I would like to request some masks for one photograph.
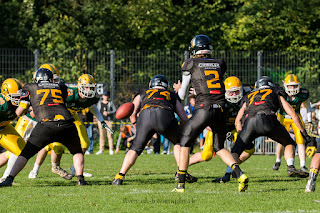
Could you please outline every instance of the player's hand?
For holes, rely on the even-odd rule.
[[[102,128],[108,129],[107,130],[112,134],[114,134],[114,132],[111,128],[110,129],[104,121],[101,122]]]
[[[309,158],[313,157],[316,151],[316,147],[314,146],[308,146],[306,149],[306,154]]]
[[[179,79],[178,82],[173,84],[174,91],[177,92],[178,92],[181,87],[181,82]]]
[[[190,88],[189,91],[189,95],[196,95],[196,92],[194,88]]]

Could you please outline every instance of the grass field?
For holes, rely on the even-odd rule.
[[[37,179],[27,179],[28,173],[32,168],[35,158],[31,159],[24,170],[16,177],[14,186],[6,188],[1,188],[1,197],[0,212],[320,212],[320,189],[308,194],[304,192],[307,179],[291,178],[287,177],[284,159],[279,171],[273,171],[272,166],[275,160],[275,156],[263,156],[255,155],[240,167],[247,173],[250,180],[247,192],[243,193],[237,192],[238,183],[234,178],[230,183],[222,184],[211,183],[211,180],[224,174],[225,166],[218,156],[208,162],[195,165],[188,170],[191,174],[199,178],[198,183],[186,184],[186,194],[170,193],[176,185],[173,177],[177,168],[172,155],[141,155],[134,166],[127,175],[123,186],[117,186],[109,185],[113,177],[119,170],[125,154],[121,153],[113,156],[105,154],[101,155],[85,155],[85,171],[92,173],[93,177],[86,179],[90,186],[76,186],[76,177],[69,181],[61,178],[51,172],[50,160],[48,157],[40,170]],[[62,160],[62,168],[70,168],[73,157],[69,154],[65,154]],[[310,166],[310,159],[307,159],[307,166]],[[5,168],[0,168],[2,174]],[[297,168],[299,163],[297,159]]]

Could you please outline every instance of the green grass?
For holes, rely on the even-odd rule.
[[[114,186],[110,184],[114,176],[120,169],[124,156],[123,152],[117,155],[111,156],[106,154],[100,155],[85,155],[85,171],[92,173],[94,177],[86,179],[90,186],[77,187],[75,177],[70,181],[64,180],[51,172],[50,158],[47,158],[40,170],[37,179],[27,179],[28,174],[32,168],[35,158],[31,159],[24,170],[15,178],[15,186],[6,188],[0,188],[1,196],[0,212],[316,212],[320,211],[320,203],[316,202],[320,199],[320,189],[308,194],[304,192],[307,179],[291,178],[287,177],[284,159],[279,171],[273,171],[272,166],[275,160],[275,156],[263,156],[255,155],[241,166],[250,179],[248,191],[244,193],[237,192],[238,183],[234,178],[230,183],[223,184],[211,183],[212,179],[222,176],[225,171],[225,166],[219,157],[216,157],[209,162],[197,164],[189,168],[190,173],[199,178],[198,183],[186,184],[186,194],[170,193],[176,185],[173,177],[177,168],[172,155],[141,155],[134,166],[127,175],[123,186]],[[62,168],[71,168],[72,158],[71,154],[64,154],[62,161]],[[307,159],[307,167],[310,163],[310,159]],[[5,168],[0,168],[2,174]],[[297,159],[297,168],[299,163]]]

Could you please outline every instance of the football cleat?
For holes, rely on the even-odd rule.
[[[312,178],[309,178],[306,186],[305,192],[308,193],[315,191],[316,183],[316,179]]]
[[[213,181],[212,179],[212,182],[217,183],[225,183],[230,181],[231,177],[231,173],[225,173],[225,175],[223,177],[214,179]]]
[[[239,192],[245,192],[248,188],[248,184],[249,180],[246,174],[242,174],[239,178],[238,180],[239,184],[238,189]]]
[[[67,172],[64,170],[59,166],[53,166],[52,168],[52,172],[59,175],[61,177],[67,180],[71,180],[72,179],[72,175]]]
[[[1,184],[0,182],[0,187],[7,187],[12,186],[13,181],[13,177],[8,176]]]
[[[189,183],[192,183],[197,182],[198,178],[193,176],[188,173],[186,173],[186,177],[185,181]],[[178,174],[176,171],[175,176],[175,180],[178,181],[179,181]]]
[[[38,173],[32,170],[29,174],[28,177],[29,179],[33,179],[38,177],[37,176]]]
[[[83,172],[83,176],[86,177],[92,177],[93,175],[91,173]]]
[[[78,179],[77,182],[77,186],[81,186],[88,185],[86,181],[83,179]]]
[[[301,167],[298,171],[299,171],[299,176],[300,178],[304,178],[309,177],[309,173],[307,168],[304,166],[305,167]]]
[[[118,175],[117,173],[113,180],[111,184],[114,185],[122,185],[123,184],[124,176],[123,176],[118,173]]]
[[[300,176],[300,174],[299,170],[297,170],[292,164],[291,166],[287,166],[287,173],[289,177],[295,177]]]
[[[185,191],[185,184],[181,183],[179,183],[176,188],[173,189],[172,192],[184,193]]]
[[[307,169],[304,165],[303,167],[300,167],[300,171],[302,171],[308,173],[309,172],[308,167]]]
[[[281,164],[280,162],[275,162],[275,163],[272,168],[274,170],[279,170],[279,168]]]

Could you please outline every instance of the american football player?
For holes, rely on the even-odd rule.
[[[245,191],[247,187],[248,179],[246,175],[241,170],[239,166],[228,151],[224,147],[224,142],[226,138],[225,105],[225,89],[223,81],[223,76],[226,71],[226,64],[223,60],[210,58],[213,49],[209,37],[205,35],[197,35],[191,40],[190,47],[192,58],[187,59],[182,66],[182,83],[174,84],[175,91],[176,91],[181,99],[184,99],[190,80],[196,93],[196,101],[195,112],[191,119],[186,124],[180,144],[181,147],[179,161],[179,167],[178,174],[179,182],[177,186],[173,191],[176,192],[185,192],[185,181],[189,162],[189,151],[196,137],[198,137],[205,127],[209,126],[215,132],[215,138],[213,146],[216,153],[225,163],[233,169],[239,181],[239,191]]]

